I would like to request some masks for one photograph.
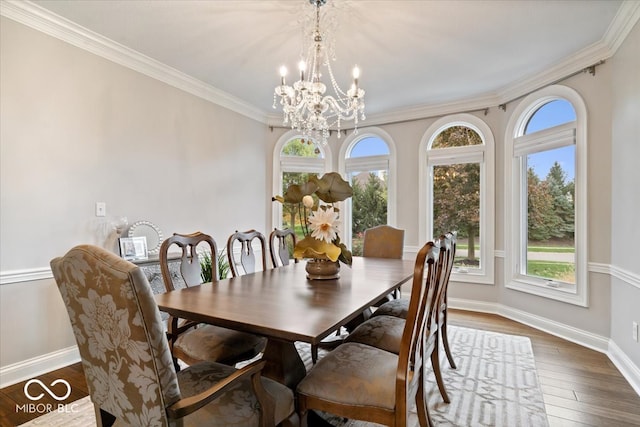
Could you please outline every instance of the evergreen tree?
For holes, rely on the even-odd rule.
[[[295,139],[288,142],[282,149],[282,155],[317,158],[319,152],[315,144],[309,140]],[[298,207],[290,204],[282,204],[283,214],[283,226],[291,228],[295,230],[300,229],[301,220],[298,216],[302,213],[298,211]],[[284,172],[282,178],[283,192],[292,184],[302,184],[308,181],[310,174],[301,172]],[[301,232],[296,234],[299,239],[304,237]]]
[[[548,183],[540,180],[534,170],[530,167],[527,172],[528,176],[528,196],[527,200],[528,206],[528,234],[529,240],[539,241],[543,241],[547,240],[553,236],[554,231],[558,226],[558,219],[553,213],[553,198],[550,192]]]
[[[557,228],[553,230],[552,237],[559,238],[568,238],[572,239],[574,235],[575,214],[574,209],[574,186],[572,181],[570,185],[565,184],[566,178],[566,174],[558,162],[554,162],[546,178],[552,199],[552,212],[555,217],[555,221],[557,224]]]
[[[355,178],[352,184],[353,190],[352,203],[352,225],[353,223],[352,231],[354,235],[358,234],[371,227],[387,223],[387,190],[383,180],[373,173],[369,173],[366,183],[364,185],[360,183]]]

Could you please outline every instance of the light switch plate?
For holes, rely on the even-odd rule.
[[[96,216],[99,217],[105,217],[106,215],[106,203],[104,202],[96,202]]]

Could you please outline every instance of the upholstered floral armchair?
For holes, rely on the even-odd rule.
[[[138,267],[99,247],[83,245],[72,249],[63,257],[52,260],[51,267],[67,310],[79,349],[90,396],[95,406],[98,425],[111,425],[116,420],[125,425],[146,426],[198,425],[217,426],[251,426],[294,425],[298,422],[294,412],[293,393],[289,388],[260,376],[263,363],[258,361],[238,370],[230,366],[209,362],[196,364],[176,373],[160,315],[147,280]]]

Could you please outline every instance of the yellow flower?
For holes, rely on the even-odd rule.
[[[309,218],[310,227],[312,231],[311,236],[317,239],[330,243],[337,237],[338,227],[339,223],[338,218],[338,213],[332,208],[320,209],[312,212]]]

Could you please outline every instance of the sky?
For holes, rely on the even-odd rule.
[[[540,179],[544,179],[552,165],[557,161],[566,173],[566,183],[573,181],[575,173],[575,145],[529,155],[528,158],[528,165],[532,167]],[[575,112],[572,105],[568,101],[562,100],[555,100],[541,106],[532,117],[526,127],[525,134],[531,133],[576,120]]]
[[[534,170],[540,179],[544,179],[555,162],[559,163],[566,174],[566,183],[573,181],[575,173],[575,146],[571,146],[533,154],[528,156],[528,163]],[[531,133],[575,120],[575,112],[572,106],[568,101],[562,100],[554,100],[544,105],[536,111],[527,125],[525,133]],[[353,149],[351,153],[351,157],[361,157],[373,155],[389,154],[389,150],[384,141],[376,137],[368,137],[360,141]]]

